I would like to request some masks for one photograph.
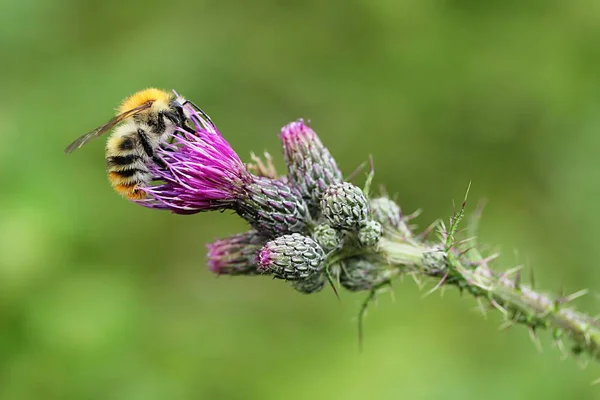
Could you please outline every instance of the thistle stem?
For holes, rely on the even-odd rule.
[[[564,297],[554,298],[548,295],[535,291],[532,287],[521,284],[519,269],[499,274],[492,271],[487,260],[480,257],[476,249],[462,253],[454,247],[448,249],[442,244],[433,245],[412,239],[408,240],[400,235],[389,235],[381,240],[378,253],[392,268],[396,268],[402,273],[410,273],[438,279],[438,286],[454,285],[461,291],[467,291],[475,297],[486,301],[492,306],[502,312],[508,326],[515,324],[522,324],[528,327],[533,338],[537,341],[536,331],[541,328],[551,330],[555,340],[561,344],[563,339],[570,339],[573,344],[571,350],[574,355],[585,354],[600,362],[600,325],[597,319],[585,314],[566,307],[567,303],[582,293]]]

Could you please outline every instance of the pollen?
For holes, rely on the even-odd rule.
[[[116,184],[112,187],[121,195],[131,200],[141,200],[146,197],[146,193],[142,190],[137,187],[137,185],[127,184]]]
[[[121,114],[148,102],[153,102],[158,100],[162,100],[166,103],[168,103],[172,97],[172,94],[162,90],[155,88],[149,88],[144,90],[137,92],[124,100],[120,106],[117,110],[117,115]]]

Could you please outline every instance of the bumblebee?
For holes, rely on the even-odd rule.
[[[111,184],[118,193],[131,200],[140,200],[146,196],[141,187],[146,186],[152,181],[153,177],[148,167],[149,163],[153,162],[161,166],[162,162],[156,155],[157,149],[175,132],[177,127],[193,132],[187,125],[187,119],[184,112],[184,105],[189,103],[201,113],[212,124],[209,117],[191,102],[168,92],[154,88],[150,88],[138,92],[125,99],[117,110],[116,116],[101,126],[79,137],[65,149],[65,153],[70,153],[84,145],[94,138],[113,130],[106,144],[106,161],[108,177]]]

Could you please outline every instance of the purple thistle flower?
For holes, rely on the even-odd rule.
[[[252,182],[253,178],[237,155],[212,122],[208,121],[196,110],[187,104],[184,108],[186,114],[193,123],[195,132],[191,133],[179,127],[171,145],[166,145],[157,152],[165,167],[154,164],[149,166],[159,184],[141,188],[148,194],[148,198],[137,202],[143,206],[160,209],[168,209],[177,214],[191,214],[205,211],[232,208],[239,197],[243,195],[245,184]]]
[[[252,227],[262,234],[273,237],[294,232],[301,232],[311,219],[307,205],[298,190],[287,185],[284,180],[256,176],[250,173],[239,157],[219,132],[214,124],[200,112],[187,104],[183,111],[193,124],[194,133],[181,128],[173,135],[173,144],[165,144],[155,153],[163,165],[152,163],[149,167],[158,182],[142,188],[149,197],[137,202],[145,207],[168,210],[180,214],[192,214],[205,211],[230,209],[235,211],[250,223]]]
[[[288,179],[291,184],[298,189],[311,208],[316,214],[323,192],[332,184],[343,182],[343,176],[334,159],[327,148],[323,145],[318,136],[301,118],[300,119],[283,127],[280,136],[282,141],[285,160],[288,166]]]
[[[238,234],[221,239],[207,245],[208,252],[207,256],[209,269],[213,272],[219,275],[252,275],[259,274],[256,258],[259,251],[268,239],[253,230],[247,232]]]

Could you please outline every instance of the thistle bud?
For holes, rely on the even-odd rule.
[[[340,233],[329,225],[327,224],[320,224],[315,227],[312,234],[313,239],[322,247],[324,251],[328,252],[337,248],[340,244],[342,240]]]
[[[259,273],[257,269],[256,256],[264,244],[267,239],[253,230],[248,232],[238,234],[219,240],[207,245],[208,251],[208,261],[209,269],[213,272],[220,275],[254,275]]]
[[[373,220],[369,220],[362,224],[358,232],[358,236],[359,242],[362,246],[367,247],[371,247],[376,245],[379,241],[383,233],[382,225],[378,222]]]
[[[343,179],[342,174],[327,148],[323,145],[316,133],[302,120],[298,120],[283,127],[280,136],[282,141],[284,157],[288,167],[288,181],[298,189],[309,205],[311,209],[316,210],[322,195],[326,188],[332,184],[341,182]]]
[[[395,202],[390,199],[386,197],[378,197],[380,198],[371,199],[369,203],[373,218],[382,224],[388,226],[397,227],[402,223],[401,215],[401,211],[399,207]]]
[[[435,245],[423,252],[422,260],[422,264],[424,268],[428,273],[433,274],[440,274],[444,272],[448,267],[448,258],[447,253],[440,245]]]
[[[324,274],[320,272],[313,274],[307,278],[298,280],[292,282],[292,287],[299,292],[306,294],[310,294],[315,293],[321,291],[324,287],[326,282],[326,278]]]
[[[304,279],[320,271],[323,267],[324,253],[321,247],[312,239],[297,233],[284,235],[266,243],[257,255],[258,271],[272,274],[275,278],[290,280]]]
[[[392,200],[386,197],[380,197],[371,200],[369,202],[372,218],[381,223],[385,229],[390,228],[395,230],[406,237],[412,237],[412,232],[404,219],[403,219],[400,207]]]
[[[326,190],[321,200],[321,209],[323,214],[334,228],[352,230],[358,230],[359,226],[367,221],[369,212],[367,200],[364,194],[360,188],[347,182],[330,185]]]
[[[276,180],[263,177],[253,177],[252,182],[244,186],[245,195],[241,196],[236,206],[237,213],[249,222],[253,228],[262,233],[271,237],[275,237],[291,233],[303,231],[307,222],[311,220],[307,205],[298,191],[281,180]]]
[[[369,290],[389,280],[392,276],[391,270],[387,268],[383,265],[363,258],[355,257],[345,261],[340,274],[340,284],[348,290],[353,292],[365,290]]]

